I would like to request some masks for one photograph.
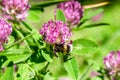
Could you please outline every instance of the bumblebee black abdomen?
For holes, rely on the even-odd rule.
[[[64,46],[63,44],[55,44],[54,46],[54,50],[57,52],[64,52],[64,48],[63,50]]]
[[[53,50],[55,57],[56,55],[57,57],[56,52],[60,52],[66,54],[68,54],[70,52],[71,48],[72,47],[66,44],[56,44],[53,46]]]

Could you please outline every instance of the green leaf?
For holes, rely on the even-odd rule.
[[[34,33],[31,37],[27,38],[27,41],[29,45],[34,47],[34,46],[38,46],[38,48],[40,49],[41,46],[43,42],[43,40],[42,40],[42,36],[39,34],[39,31],[35,29],[34,29],[32,31]],[[31,38],[32,37],[32,38]]]
[[[28,13],[27,19],[32,22],[40,22],[41,18],[40,16],[42,13],[42,11],[34,10],[29,10]]]
[[[28,23],[24,21],[21,21],[23,25],[27,28],[32,31],[32,26]]]
[[[71,59],[66,62],[64,62],[64,66],[69,75],[70,76],[74,79],[72,80],[77,80],[78,79],[79,69],[78,65],[75,58],[73,58]]]
[[[8,42],[8,44],[10,44],[14,42],[15,40],[16,39],[12,36],[10,36],[10,38]]]
[[[35,33],[32,33],[28,35],[24,37],[24,35],[23,37],[21,33],[20,35],[22,36],[22,39],[19,40],[9,45],[8,43],[9,46],[5,47],[5,50],[3,52],[16,45],[23,41],[29,37],[30,37]],[[28,44],[27,47],[29,47]]]
[[[48,51],[46,54],[45,50],[42,50],[41,53],[43,57],[44,57],[46,61],[51,62],[53,61],[51,57],[50,58],[50,54],[48,54]]]
[[[66,0],[50,0],[48,1],[44,1],[40,3],[34,5],[33,4],[31,8],[40,7],[47,7],[51,5],[53,5],[64,1],[68,1]]]
[[[88,20],[100,13],[101,13],[105,10],[102,8],[97,9],[96,11],[92,11],[91,13],[84,14],[86,15],[82,18],[81,22],[87,20]]]
[[[27,64],[20,64],[18,70],[18,74],[21,76],[17,77],[17,80],[29,80],[30,73],[29,68]]]
[[[94,77],[90,80],[103,80],[99,77]]]
[[[85,39],[78,39],[74,41],[73,44],[73,49],[72,53],[75,54],[86,54],[95,52],[98,48],[98,45],[93,41]]]
[[[44,79],[42,80],[56,80],[54,78],[50,73],[49,71],[44,77]]]
[[[93,63],[89,65],[88,68],[87,67],[84,73],[83,73],[80,79],[81,80],[85,80],[85,76],[87,75],[93,64]]]
[[[13,73],[14,69],[13,66],[9,66],[11,67],[6,67],[5,72],[2,76],[0,80],[14,80],[14,76]]]
[[[96,24],[91,24],[82,26],[78,28],[73,29],[76,31],[78,31],[85,28],[89,28],[102,26],[109,26],[111,24],[105,23],[100,23]]]
[[[32,51],[28,43],[25,39],[26,39],[21,31],[20,31],[15,28],[14,29],[17,33],[24,41],[24,42],[26,45],[26,46],[31,53]],[[28,34],[28,37],[34,34],[32,32],[29,36]]]
[[[86,14],[84,16],[81,20],[80,24],[77,26],[79,27],[89,20],[93,17],[100,13],[101,13],[105,10],[102,8],[97,9],[99,10],[93,11],[90,13],[91,12],[86,12]]]
[[[26,50],[22,49],[12,49],[5,51],[3,54],[3,56],[7,57],[7,61],[6,61],[3,63],[2,68],[9,64],[9,62],[13,61],[13,63],[18,63],[24,61],[31,56],[30,52]]]
[[[46,65],[47,62],[42,62],[38,63],[31,63],[34,64],[30,66],[33,68],[37,73],[37,71],[41,71]]]
[[[111,24],[105,23],[99,23],[97,24],[92,24],[84,26],[82,27],[87,28],[96,27],[101,26],[105,26],[106,25],[107,26]]]
[[[56,20],[60,20],[61,21],[66,22],[66,18],[62,10],[58,9],[56,12]]]
[[[33,38],[37,41],[38,41],[43,37],[39,34],[38,30],[34,30],[32,31],[36,34],[33,35]]]

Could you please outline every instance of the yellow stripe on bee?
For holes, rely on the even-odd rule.
[[[63,45],[64,50],[64,54],[68,53],[67,52],[67,45]]]

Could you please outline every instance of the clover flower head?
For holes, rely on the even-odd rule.
[[[2,0],[2,14],[3,18],[7,19],[11,19],[12,20],[16,18],[16,19],[23,20],[26,18],[28,10],[29,10],[30,6],[28,3],[28,0]]]
[[[84,11],[81,5],[78,1],[72,0],[71,0],[67,2],[63,2],[57,5],[57,8],[62,10],[64,13],[66,17],[67,22],[72,25],[76,25],[79,24],[80,20],[81,19],[83,15],[83,11]]]
[[[49,23],[45,23],[42,28],[41,28],[39,32],[40,32],[40,33],[44,38],[45,42],[49,43],[50,44],[59,43],[57,42],[62,43],[63,43],[69,39],[72,35],[72,34],[70,30],[67,26],[67,24],[61,21],[55,21],[51,20],[49,21],[47,22]]]
[[[12,29],[11,25],[4,20],[2,19],[0,19],[0,51],[4,50],[3,49],[3,44],[7,42],[8,40],[9,35],[12,33]]]
[[[116,51],[118,52],[112,52],[109,54],[104,58],[104,62],[106,69],[107,70],[108,70],[110,75],[116,75],[119,71],[120,73],[120,51]]]

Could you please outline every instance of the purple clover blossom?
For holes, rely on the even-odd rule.
[[[41,28],[39,32],[40,32],[40,33],[44,38],[45,42],[49,43],[50,44],[59,43],[57,42],[62,43],[63,43],[69,39],[72,35],[71,31],[70,30],[67,26],[67,24],[62,22],[63,21],[55,21],[52,20],[48,21],[48,23],[45,23],[42,28]]]
[[[8,41],[8,38],[11,33],[12,33],[12,29],[11,25],[7,23],[7,22],[2,19],[0,19],[0,51],[4,50],[3,49],[3,44]]]
[[[67,2],[63,2],[57,5],[57,8],[63,10],[64,13],[66,17],[67,22],[71,25],[75,25],[79,24],[81,17],[82,19],[84,9],[83,9],[81,5],[78,1],[71,0]]]
[[[110,75],[117,75],[118,73],[119,71],[120,73],[120,51],[115,52],[117,53],[113,52],[112,52],[109,54],[104,58],[104,62],[106,69],[107,70],[108,70]]]
[[[28,0],[2,0],[2,14],[3,18],[8,19],[14,20],[14,18],[18,19],[23,20],[26,18],[28,10],[29,10],[30,6],[28,3]]]

